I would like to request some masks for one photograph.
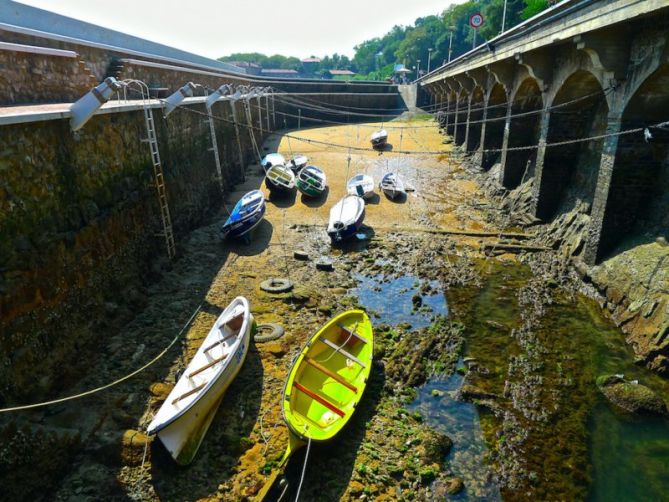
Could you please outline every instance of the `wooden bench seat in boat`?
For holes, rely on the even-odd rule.
[[[293,382],[293,386],[298,390],[327,408],[341,417],[345,417],[345,413],[339,408],[324,398],[297,382]]]
[[[222,356],[214,359],[205,365],[189,373],[188,378],[191,378],[202,372],[223,361],[229,356],[229,353],[227,353]]]
[[[346,387],[355,393],[359,392],[358,391],[357,387],[353,385],[338,374],[330,370],[319,363],[310,357],[309,356],[305,356],[304,360],[310,365],[320,371],[340,384]]]
[[[327,345],[347,358],[364,368],[368,367],[361,360],[356,357],[326,338],[322,337],[317,340]]]
[[[364,338],[355,331],[355,327],[351,330],[341,323],[337,323],[337,327],[340,328],[341,332],[348,337],[354,337],[358,340],[366,344],[369,342]]]
[[[173,405],[180,401],[181,400],[186,398],[198,392],[204,388],[207,384],[207,382],[205,382],[173,399],[171,404]]]

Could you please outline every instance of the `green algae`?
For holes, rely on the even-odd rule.
[[[477,400],[483,433],[490,452],[490,462],[497,476],[504,499],[624,500],[614,495],[624,486],[625,500],[662,498],[669,488],[666,474],[669,470],[669,428],[665,420],[639,416],[632,420],[611,410],[597,390],[596,379],[602,373],[622,373],[638,379],[666,397],[667,383],[644,369],[633,365],[633,357],[618,329],[604,316],[595,302],[579,295],[570,295],[546,281],[534,278],[529,267],[513,263],[492,262],[483,268],[484,282],[480,289],[454,288],[448,292],[449,303],[456,317],[463,320],[467,328],[464,356],[475,358],[479,371],[467,371],[466,382],[498,398]]]

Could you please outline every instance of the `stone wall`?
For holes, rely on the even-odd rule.
[[[0,404],[26,400],[35,401],[71,383],[87,365],[81,363],[82,354],[88,354],[99,338],[129,319],[130,311],[123,305],[141,301],[139,292],[168,266],[162,238],[157,236],[161,225],[148,145],[139,140],[146,136],[142,110],[95,116],[77,135],[70,132],[68,121],[62,120],[6,126],[0,136],[0,323]],[[216,178],[208,126],[200,116],[179,108],[166,120],[155,114],[169,202],[177,243],[197,223],[220,207],[222,198]],[[216,124],[226,187],[238,180],[240,173],[233,127],[223,123]],[[241,136],[246,156],[250,158],[250,141],[245,130]],[[227,103],[215,104],[215,113],[222,113]],[[204,112],[203,104],[192,108]]]
[[[7,105],[27,104],[55,102],[70,102],[77,99],[97,84],[96,78],[92,75],[90,70],[79,58],[76,54],[60,55],[43,54],[38,52],[31,52],[29,47],[22,47],[20,51],[7,47],[0,47],[0,106]]]

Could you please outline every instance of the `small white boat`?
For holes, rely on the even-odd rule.
[[[388,135],[387,131],[384,129],[374,132],[371,136],[371,143],[374,148],[380,148],[384,147],[387,143]]]
[[[191,462],[196,454],[227,388],[237,375],[245,360],[248,350],[253,319],[247,299],[243,297],[236,297],[218,318],[195,355],[155,416],[147,429],[147,433],[151,435],[156,434],[178,464],[185,465]]]
[[[367,199],[373,195],[374,191],[374,182],[371,176],[364,174],[357,174],[350,179],[347,184],[347,193],[350,195],[356,195],[365,199]]]
[[[402,179],[396,174],[391,172],[384,175],[380,183],[380,188],[390,199],[394,199],[406,193],[404,183]]]
[[[266,185],[270,190],[285,191],[289,191],[295,188],[296,184],[296,177],[293,171],[288,167],[282,164],[278,164],[272,166],[266,170]]]
[[[303,194],[309,197],[318,197],[323,194],[327,186],[326,175],[321,169],[315,166],[307,166],[301,170],[297,177],[297,187]]]
[[[365,204],[363,200],[356,195],[347,195],[333,206],[330,211],[329,223],[327,228],[327,232],[334,244],[353,236],[358,230],[362,224],[365,214]]]
[[[278,153],[270,153],[264,157],[261,161],[261,165],[266,172],[270,168],[275,165],[285,165],[286,162],[284,157]]]
[[[308,157],[304,155],[300,154],[295,154],[288,164],[293,171],[297,173],[307,165],[308,161]]]

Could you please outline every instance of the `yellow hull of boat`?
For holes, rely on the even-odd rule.
[[[372,325],[366,313],[361,310],[350,310],[335,317],[326,324],[314,335],[303,349],[293,364],[284,390],[283,409],[284,418],[291,432],[302,442],[309,440],[324,441],[331,439],[341,430],[351,417],[364,391],[371,370],[373,355],[373,332]]]

